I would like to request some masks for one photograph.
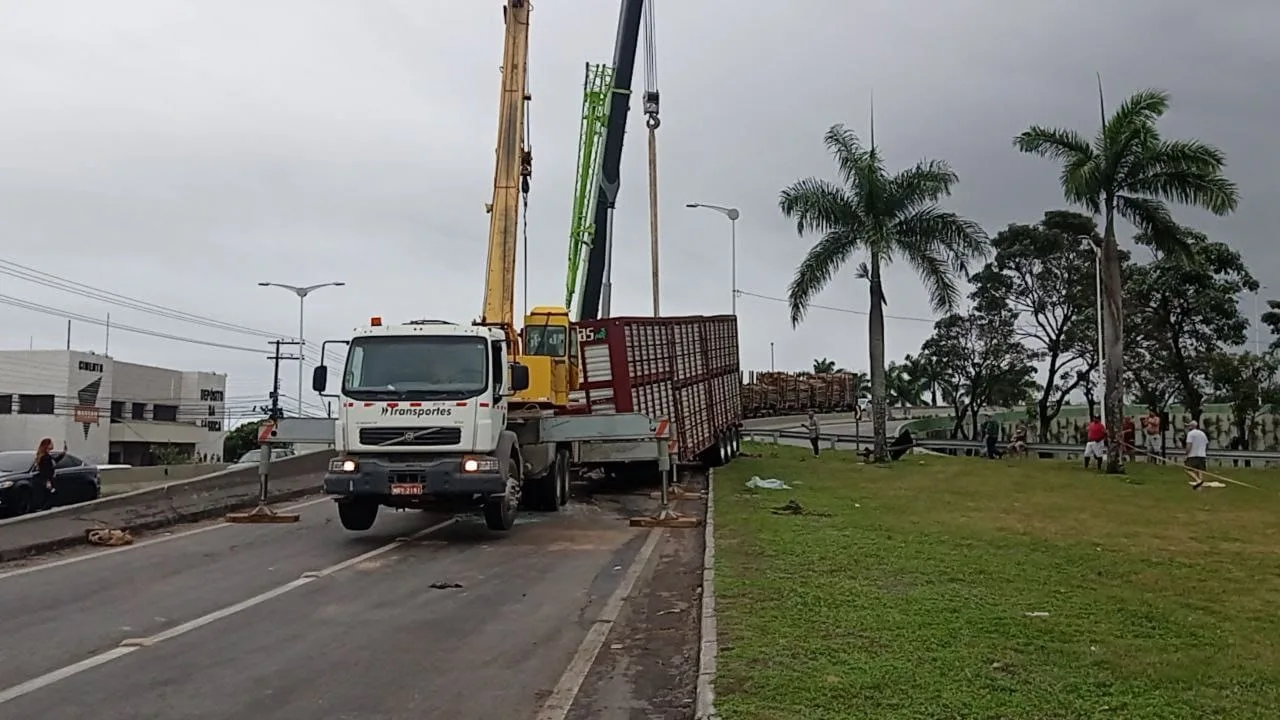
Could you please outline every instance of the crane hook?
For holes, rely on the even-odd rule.
[[[654,115],[648,115],[646,118],[646,127],[651,130],[655,130],[661,125],[661,121],[655,113]]]

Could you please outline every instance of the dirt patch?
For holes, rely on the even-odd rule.
[[[704,528],[666,529],[656,548],[655,557],[626,604],[587,677],[569,716],[570,720],[686,720],[694,716],[700,625],[701,586]],[[700,500],[683,500],[676,507],[677,512],[704,517],[705,503]],[[687,483],[688,490],[702,490],[702,481]]]

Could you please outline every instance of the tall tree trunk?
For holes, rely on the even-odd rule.
[[[869,353],[871,381],[871,400],[873,435],[872,460],[878,463],[886,463],[890,460],[887,448],[887,422],[885,344],[883,301],[884,297],[880,269],[880,259],[877,253],[872,252],[870,259]]]
[[[1124,473],[1123,453],[1119,451],[1121,447],[1124,402],[1123,374],[1124,362],[1123,323],[1123,280],[1114,224],[1114,198],[1106,198],[1106,217],[1102,255],[1102,286],[1104,298],[1103,336],[1105,349],[1105,385],[1103,403],[1108,436],[1107,473]]]

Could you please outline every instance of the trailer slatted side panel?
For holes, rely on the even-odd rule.
[[[613,318],[580,323],[578,333],[582,357],[582,390],[590,413],[638,412],[657,420],[670,420],[677,439],[680,459],[690,463],[715,444],[721,433],[741,422],[742,395],[736,318],[732,316],[691,316],[666,318]]]

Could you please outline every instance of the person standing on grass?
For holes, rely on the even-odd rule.
[[[807,422],[805,426],[808,431],[811,446],[814,457],[820,457],[820,430],[818,421],[814,410],[810,409],[807,416]]]
[[[1187,425],[1185,449],[1185,464],[1193,479],[1192,484],[1193,488],[1198,489],[1204,484],[1204,472],[1207,468],[1207,451],[1209,442],[1207,436],[1196,421],[1192,420]]]
[[[1136,428],[1134,420],[1132,416],[1126,416],[1123,421],[1122,430],[1123,453],[1131,463],[1136,460]]]
[[[1142,424],[1145,435],[1145,444],[1149,463],[1156,463],[1160,453],[1160,441],[1162,429],[1161,418],[1154,407],[1150,407],[1147,415],[1143,419]]]
[[[1093,415],[1085,433],[1087,440],[1084,451],[1084,468],[1089,469],[1091,458],[1097,458],[1097,468],[1101,472],[1106,456],[1106,439],[1107,431],[1099,416]]]

